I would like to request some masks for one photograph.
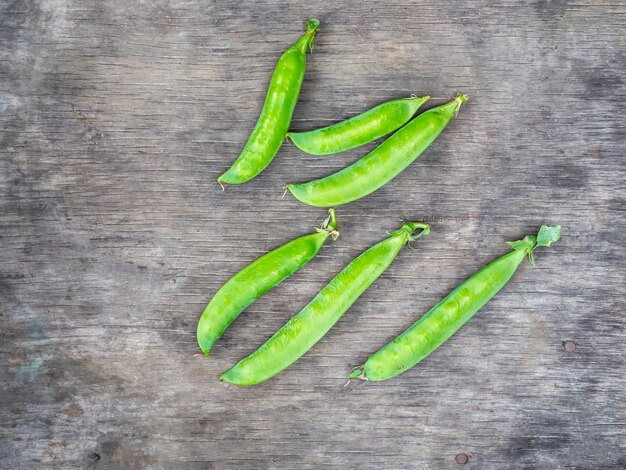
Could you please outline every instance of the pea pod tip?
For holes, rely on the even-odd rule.
[[[229,177],[228,171],[218,177],[217,182],[221,187],[223,191],[224,189],[223,183],[230,184],[240,184],[241,182],[234,180],[233,179]]]
[[[299,132],[291,131],[287,133],[285,137],[285,141],[291,145],[295,145],[298,149],[305,151],[301,146],[301,142],[300,144],[298,138]]]
[[[320,204],[314,201],[308,200],[305,196],[302,186],[307,183],[300,184],[292,183],[286,185],[286,188],[296,199],[305,204],[317,207],[328,207],[328,205]]]
[[[223,382],[229,383],[233,385],[241,386],[245,386],[256,385],[253,383],[243,382],[240,380],[238,380],[237,376],[231,373],[232,369],[229,369],[229,370],[221,374],[219,378],[220,381]]]
[[[363,366],[359,366],[359,367],[354,368],[349,375],[349,379],[353,379],[368,380],[365,373]]]
[[[329,154],[322,152],[314,150],[305,146],[302,141],[302,137],[307,135],[307,132],[301,132],[293,131],[287,133],[285,139],[290,145],[293,144],[297,148],[302,151],[309,154],[319,156]]]
[[[198,331],[198,344],[200,347],[201,351],[202,352],[197,354],[197,356],[207,357],[210,355],[214,342],[207,339],[202,335],[201,336],[200,331]]]

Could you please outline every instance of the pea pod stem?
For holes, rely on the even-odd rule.
[[[276,66],[269,85],[263,108],[255,126],[244,148],[239,156],[228,170],[218,178],[218,183],[237,184],[245,183],[256,176],[268,166],[275,156],[281,146],[289,127],[294,109],[298,99],[306,67],[306,49],[313,50],[314,42],[320,23],[318,19],[310,19],[307,23],[307,31],[298,41],[283,53]]]
[[[336,241],[338,236],[336,215],[334,210],[330,208],[328,216],[319,228],[314,233],[297,238],[265,254],[241,270],[230,279],[217,291],[204,310],[198,323],[197,330],[197,337],[198,343],[204,355],[208,356],[213,346],[232,322],[253,302],[274,287],[307,264],[319,251],[329,236]]]
[[[534,264],[533,252],[539,246],[549,246],[560,238],[560,226],[551,227],[542,226],[537,236],[528,235],[521,240],[507,243],[512,247],[513,251],[497,259],[479,271],[455,289],[399,336],[369,357],[365,363],[352,371],[350,378],[377,381],[389,379],[406,371],[429,355],[457,331],[493,297],[504,287],[514,274],[526,256]]]
[[[352,261],[325,286],[300,312],[295,315],[265,343],[255,351],[221,376],[220,380],[242,386],[254,385],[265,381],[279,373],[302,356],[322,338],[370,285],[387,269],[403,246],[409,242],[428,232],[429,225],[421,222],[408,222],[403,225],[401,229],[394,231],[390,237],[374,245]],[[421,230],[420,234],[413,234],[417,230]]]
[[[467,100],[465,95],[457,94],[453,101],[431,109],[419,115],[388,138],[371,152],[356,162],[340,171],[320,179],[298,184],[288,184],[287,188],[297,199],[306,204],[314,206],[327,207],[342,205],[359,199],[375,191],[393,179],[422,154],[439,135]]]

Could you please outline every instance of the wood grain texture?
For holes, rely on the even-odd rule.
[[[626,469],[625,130],[626,6],[625,2],[569,1],[361,2],[220,2],[213,0],[102,1],[98,0],[0,0],[0,450],[1,468],[204,469],[438,469],[457,468],[466,453],[468,469]],[[311,230],[326,214],[282,195],[284,184],[327,174],[355,160],[372,146],[337,156],[311,157],[285,145],[269,169],[248,184],[221,191],[215,180],[237,156],[256,120],[273,67],[281,51],[299,37],[309,16],[323,21],[294,116],[293,129],[308,130],[359,113],[385,100],[415,94],[433,96],[433,106],[463,90],[471,100],[423,157],[381,191],[337,210],[342,235],[305,268],[248,309],[218,342],[210,359],[196,358],[195,325],[208,299],[228,277],[265,251]],[[261,344],[352,258],[398,225],[401,218],[432,222],[432,234],[417,241],[418,251],[406,250],[315,348],[281,375],[259,387],[240,389],[217,381],[218,375]],[[410,324],[465,277],[508,250],[504,242],[534,232],[543,222],[563,225],[563,241],[537,254],[538,267],[523,266],[508,286],[443,347],[413,370],[386,383],[345,383],[348,371]]]

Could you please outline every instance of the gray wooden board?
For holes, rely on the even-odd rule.
[[[0,367],[0,468],[275,469],[447,469],[468,456],[467,468],[626,469],[625,258],[625,3],[592,1],[338,2],[267,2],[71,0],[0,0]],[[373,145],[338,156],[312,157],[286,144],[269,169],[247,185],[220,190],[215,181],[237,155],[256,120],[273,67],[282,50],[302,34],[307,17],[320,17],[322,24],[292,123],[295,130],[311,129],[360,112],[383,101],[412,94],[433,96],[431,107],[462,91],[471,96],[468,104],[421,159],[376,194],[337,209],[342,236],[300,272],[250,307],[225,334],[209,359],[196,357],[195,324],[210,295],[232,274],[269,249],[310,231],[326,214],[283,195],[283,184],[329,174],[362,156]],[[389,269],[310,352],[278,377],[257,387],[240,389],[218,381],[216,376],[261,344],[352,258],[399,225],[400,218],[432,222],[432,233],[401,253]],[[386,383],[345,383],[349,370],[401,331],[471,273],[508,250],[504,242],[535,231],[543,222],[563,225],[563,241],[537,254],[538,267],[523,265],[509,285],[443,347],[413,370]],[[563,341],[574,341],[575,351],[565,350]]]

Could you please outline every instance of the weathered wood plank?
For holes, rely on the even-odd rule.
[[[625,259],[624,33],[626,6],[623,2],[451,2],[274,2],[158,1],[154,2],[25,0],[0,2],[0,344],[1,468],[360,468],[456,468],[455,455],[466,454],[472,468],[626,468]],[[218,343],[210,360],[195,357],[195,323],[208,298],[227,278],[257,256],[320,223],[325,212],[281,197],[283,184],[329,173],[362,156],[364,148],[334,157],[311,157],[285,145],[268,171],[246,185],[221,191],[214,182],[237,155],[256,119],[273,66],[280,52],[299,36],[309,15],[323,20],[292,125],[298,130],[313,128],[362,111],[382,101],[414,93],[432,95],[434,105],[463,90],[471,100],[424,157],[379,192],[337,210],[342,235],[303,270],[247,310]],[[433,233],[418,242],[419,251],[406,251],[315,348],[283,374],[259,387],[241,390],[217,381],[217,375],[262,343],[349,260],[399,224],[400,217],[431,221]],[[510,285],[455,337],[415,369],[389,382],[345,385],[348,370],[406,327],[460,281],[507,249],[503,242],[537,229],[541,223],[561,223],[564,240],[538,255],[538,268],[523,267]]]

